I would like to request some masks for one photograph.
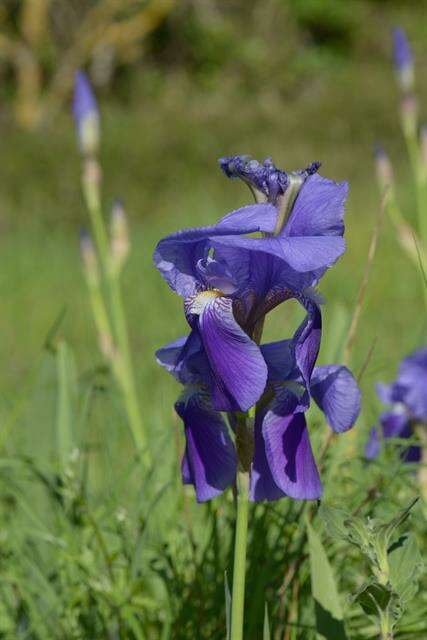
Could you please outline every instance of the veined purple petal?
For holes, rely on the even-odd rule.
[[[379,455],[380,449],[380,442],[377,429],[373,427],[370,432],[368,440],[366,443],[365,448],[364,454],[366,459],[371,460],[375,459]]]
[[[315,367],[311,378],[310,393],[322,411],[324,412],[329,424],[335,432],[342,432],[351,428],[354,424],[360,412],[360,407],[361,393],[356,381],[350,371],[344,366],[329,365],[325,366]]]
[[[256,420],[254,429],[255,445],[254,457],[251,471],[250,488],[250,499],[257,502],[265,500],[272,501],[285,497],[286,494],[278,487],[273,478],[272,473],[266,455],[264,439],[262,433],[262,425],[265,413],[257,412]]]
[[[348,195],[348,186],[346,182],[338,183],[315,174],[306,179],[298,195],[289,219],[283,231],[283,235],[292,236],[343,236],[344,232],[343,218],[345,201]]]
[[[248,238],[240,236],[231,236],[220,237],[214,236],[213,240],[218,244],[256,251],[263,251],[284,260],[293,270],[304,273],[332,266],[345,250],[345,242],[343,238],[338,236],[321,236],[315,237],[311,236],[299,237],[295,236],[289,237],[285,236],[260,238]]]
[[[211,499],[219,495],[234,482],[237,468],[237,461],[235,449],[221,414],[213,409],[209,399],[206,395],[197,392],[190,395],[185,394],[175,405],[176,411],[184,422],[186,441],[186,447],[182,465],[182,475],[184,483],[194,485],[198,502],[203,502]]]
[[[187,229],[171,234],[159,242],[154,253],[154,263],[170,287],[183,297],[188,297],[195,294],[199,290],[200,275],[197,271],[197,266],[200,260],[206,259],[213,238],[217,239],[223,236],[236,236],[274,229],[277,212],[273,206],[268,204],[259,204],[244,207],[228,214],[218,224],[199,228]]]
[[[286,413],[289,407],[281,405],[281,399],[277,398],[263,420],[262,431],[265,447],[266,456],[275,483],[283,492],[295,499],[318,499],[322,493],[322,486],[310,443],[305,417],[303,413]]]
[[[249,338],[236,321],[233,314],[232,299],[218,297],[206,303],[200,314],[199,321],[200,334],[210,363],[215,384],[212,390],[213,405],[217,409],[223,411],[246,411],[255,404],[263,392],[266,384],[267,376],[267,367],[257,344]]]

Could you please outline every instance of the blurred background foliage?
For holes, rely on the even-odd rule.
[[[372,154],[373,143],[380,139],[392,157],[399,186],[398,196],[404,215],[416,225],[413,189],[398,117],[398,96],[391,61],[391,26],[404,25],[415,52],[421,115],[427,116],[427,2],[386,0],[3,0],[0,4],[0,292],[2,303],[0,318],[0,589],[5,585],[0,604],[0,638],[224,638],[223,568],[231,563],[233,508],[230,495],[203,507],[196,506],[191,492],[179,484],[179,460],[183,443],[172,408],[178,388],[154,362],[154,349],[187,331],[181,305],[152,267],[151,254],[160,236],[184,226],[210,224],[226,212],[248,202],[248,195],[239,184],[226,181],[217,167],[218,156],[246,152],[260,159],[271,154],[277,165],[291,170],[320,159],[324,176],[351,182],[346,222],[348,251],[320,285],[326,299],[321,362],[339,359],[360,284],[379,203]],[[415,476],[390,455],[367,469],[361,457],[367,433],[380,411],[373,383],[392,379],[401,358],[420,344],[426,325],[418,273],[401,251],[389,220],[384,220],[350,363],[356,374],[367,364],[361,383],[364,396],[364,412],[354,431],[341,437],[325,464],[326,497],[353,509],[388,516],[409,502],[415,492]],[[123,196],[130,221],[132,253],[123,280],[142,411],[157,464],[147,479],[136,460],[120,396],[99,353],[79,257],[78,227],[88,225],[80,191],[80,163],[70,109],[73,74],[78,66],[87,69],[100,100],[105,209],[108,214],[114,195]],[[286,500],[276,505],[255,507],[247,592],[255,595],[248,614],[247,638],[259,638],[265,597],[269,604],[275,640],[314,639],[308,570],[301,505]],[[59,467],[56,449],[58,375],[57,342],[69,344],[76,450],[65,470]],[[347,548],[336,544],[332,549],[343,595],[364,580],[363,571]],[[289,303],[270,314],[265,339],[289,336],[301,318],[296,305]],[[400,638],[425,638],[426,598],[422,591],[405,621]],[[373,637],[375,631],[354,607],[348,615],[353,638]],[[310,423],[317,455],[327,430],[315,414]],[[418,510],[413,526],[420,540],[425,540],[425,520]]]

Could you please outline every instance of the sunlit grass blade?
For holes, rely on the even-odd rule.
[[[61,466],[62,472],[67,467],[73,447],[75,446],[73,429],[74,413],[74,405],[76,394],[77,380],[74,359],[71,350],[65,342],[61,341],[58,345],[56,354],[58,382],[56,432],[58,456]]]

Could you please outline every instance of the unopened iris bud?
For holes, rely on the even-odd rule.
[[[401,105],[401,117],[402,125],[405,136],[410,137],[415,137],[417,133],[417,124],[418,108],[417,101],[414,95],[406,95],[403,99]]]
[[[394,63],[397,79],[400,87],[403,92],[411,92],[414,87],[414,66],[413,55],[405,33],[403,29],[399,27],[393,29],[393,51]]]
[[[99,283],[99,270],[98,261],[92,240],[89,233],[83,228],[80,233],[80,247],[84,273],[89,286],[97,286]]]
[[[377,180],[379,187],[381,193],[392,186],[394,181],[393,169],[390,160],[383,147],[377,144],[374,149],[374,155],[376,174]]]
[[[100,133],[99,114],[97,103],[90,83],[85,73],[81,71],[77,71],[75,78],[73,105],[73,113],[76,126],[79,144],[82,154],[86,157],[90,157],[95,156],[98,150]]]
[[[123,202],[118,198],[113,205],[111,219],[111,255],[112,265],[115,270],[120,271],[124,264],[129,254],[130,247],[128,226],[126,214],[124,209]]]

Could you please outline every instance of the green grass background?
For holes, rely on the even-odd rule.
[[[54,357],[45,350],[46,337],[57,318],[63,317],[56,336],[66,341],[74,353],[80,391],[97,382],[90,417],[74,426],[89,453],[90,490],[95,512],[110,542],[113,515],[121,508],[129,509],[132,522],[144,517],[153,521],[147,553],[151,563],[171,555],[184,569],[141,593],[164,602],[166,588],[174,594],[171,617],[182,630],[163,637],[193,638],[202,606],[195,591],[206,597],[206,617],[220,623],[207,637],[222,637],[223,617],[222,571],[230,564],[229,546],[232,530],[227,497],[207,507],[194,507],[191,491],[181,492],[178,463],[184,442],[172,410],[179,386],[154,362],[155,349],[187,331],[180,299],[168,289],[151,263],[156,241],[169,232],[187,226],[210,224],[230,210],[249,202],[249,195],[239,183],[226,180],[216,162],[221,155],[247,153],[261,159],[271,155],[278,166],[294,170],[320,159],[322,175],[351,183],[346,218],[347,252],[322,280],[320,288],[326,299],[321,361],[333,361],[340,351],[348,321],[354,309],[379,205],[372,153],[373,142],[380,140],[387,148],[394,164],[400,202],[407,219],[416,224],[412,183],[399,126],[398,97],[388,53],[388,26],[400,14],[411,25],[418,56],[420,111],[427,116],[426,50],[421,47],[423,30],[415,23],[422,14],[422,3],[412,10],[392,8],[376,15],[361,46],[348,58],[333,57],[307,48],[302,82],[298,83],[297,50],[287,52],[294,59],[291,76],[286,68],[287,59],[276,60],[276,71],[284,66],[278,89],[274,76],[258,74],[258,85],[242,90],[238,70],[221,75],[221,66],[212,85],[176,69],[164,73],[160,81],[150,65],[133,76],[133,83],[118,94],[101,98],[102,132],[101,156],[106,220],[113,197],[123,196],[129,218],[132,252],[122,280],[141,407],[154,456],[154,493],[167,486],[155,515],[139,514],[146,506],[142,471],[133,464],[134,451],[119,393],[99,354],[79,253],[79,228],[89,226],[80,191],[80,165],[71,116],[66,112],[39,132],[24,132],[7,120],[1,123],[0,204],[0,404],[2,461],[30,456],[44,471],[55,465],[55,425],[57,380]],[[356,426],[351,479],[338,489],[336,483],[327,484],[327,496],[341,494],[364,470],[357,458],[379,410],[373,386],[378,379],[391,380],[402,357],[421,344],[425,330],[425,316],[419,276],[400,248],[389,220],[384,220],[351,359],[351,368],[358,373],[374,340],[375,348],[361,383],[364,402],[363,415]],[[254,535],[248,582],[259,603],[250,613],[248,637],[256,639],[265,593],[276,594],[276,577],[257,579],[257,558],[262,558],[263,536],[271,536],[260,515]],[[290,336],[302,315],[294,303],[286,303],[268,317],[265,339]],[[38,513],[44,513],[45,496],[19,468],[11,483]],[[208,561],[203,555],[206,522],[214,515],[225,547]],[[78,558],[79,535],[49,513],[47,521],[77,554],[68,558]],[[194,577],[187,565],[188,517],[195,519]],[[2,529],[26,543],[23,521],[16,530],[4,515]],[[59,561],[57,553],[43,543],[39,553],[48,566]],[[272,546],[271,566],[279,575],[283,558],[280,545]],[[32,571],[22,574],[38,593],[46,587]],[[276,512],[289,517],[292,532],[292,508],[285,500]],[[5,513],[10,479],[7,472],[1,484]],[[45,531],[26,511],[31,535]],[[81,621],[80,632],[61,637],[91,637]],[[61,601],[66,610],[67,590],[62,584]],[[323,425],[314,443],[326,433]],[[319,421],[314,414],[312,432]],[[82,579],[71,590],[81,589]]]

